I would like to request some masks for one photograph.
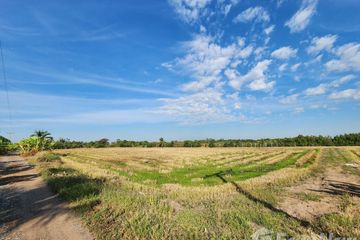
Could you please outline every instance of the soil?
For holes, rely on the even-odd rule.
[[[285,189],[287,195],[280,204],[280,208],[292,216],[297,218],[306,220],[310,222],[322,215],[340,211],[339,206],[343,195],[347,194],[360,199],[360,176],[343,172],[340,166],[328,169],[323,175],[314,178],[310,178],[294,186],[289,187]],[[316,199],[303,199],[298,195],[301,194],[312,196],[316,196]]]
[[[81,240],[94,239],[88,230],[82,225],[80,220],[71,210],[67,204],[60,201],[57,197],[49,188],[34,169],[25,160],[18,156],[6,156],[0,158],[0,239],[9,239],[28,240],[39,239],[60,240],[74,239]]]

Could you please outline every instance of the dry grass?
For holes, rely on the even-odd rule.
[[[344,148],[334,151],[329,148],[148,148],[109,148],[105,149],[82,149],[58,150],[54,152],[63,155],[61,165],[47,165],[42,167],[45,178],[56,183],[58,188],[62,184],[72,197],[72,186],[66,176],[94,179],[88,185],[74,187],[75,193],[82,189],[88,193],[101,186],[101,191],[71,200],[72,206],[80,212],[90,228],[99,239],[177,239],[181,238],[192,239],[251,239],[251,235],[259,228],[263,227],[278,232],[284,232],[290,236],[309,235],[320,232],[319,227],[324,225],[324,229],[335,229],[338,234],[355,232],[348,229],[354,221],[344,225],[342,216],[325,216],[319,219],[319,224],[308,227],[301,226],[299,221],[274,210],[236,191],[233,184],[224,182],[215,176],[204,179],[204,175],[214,173],[232,168],[234,172],[223,176],[227,181],[234,181],[251,195],[276,207],[281,198],[286,195],[285,189],[299,182],[319,176],[328,167],[358,160],[353,151],[359,152],[359,148]],[[334,156],[329,164],[324,165],[329,156]],[[256,171],[270,167],[270,171],[262,172]],[[59,175],[54,169],[60,169],[62,173],[70,173]],[[348,211],[346,217],[354,217]],[[248,169],[256,172],[241,172]],[[304,200],[303,194],[298,196]]]

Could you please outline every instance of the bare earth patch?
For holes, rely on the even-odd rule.
[[[84,240],[93,238],[87,229],[82,226],[80,220],[76,218],[66,204],[59,201],[56,195],[52,193],[46,184],[31,167],[21,158],[17,156],[0,157],[0,239],[16,239],[20,240],[25,239],[75,239]]]
[[[360,198],[360,177],[352,174],[344,173],[340,167],[327,169],[323,176],[308,179],[305,181],[293,186],[286,188],[287,196],[280,202],[280,208],[295,217],[309,221],[313,221],[322,215],[341,211],[340,209],[341,200],[343,195],[348,194],[357,198]],[[355,206],[360,208],[360,203]],[[303,197],[299,197],[300,193]]]

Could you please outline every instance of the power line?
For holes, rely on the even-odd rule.
[[[4,82],[4,87],[6,96],[6,100],[7,104],[8,112],[9,125],[12,124],[12,117],[10,103],[9,93],[8,88],[8,84],[6,71],[5,66],[5,61],[4,57],[2,43],[0,39],[0,52],[2,64],[2,71]],[[8,133],[10,138],[11,141],[11,134],[13,133]]]

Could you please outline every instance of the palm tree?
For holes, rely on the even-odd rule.
[[[33,137],[37,137],[44,140],[46,139],[49,140],[53,140],[53,136],[52,138],[51,135],[48,131],[41,130],[37,130],[30,136]]]

